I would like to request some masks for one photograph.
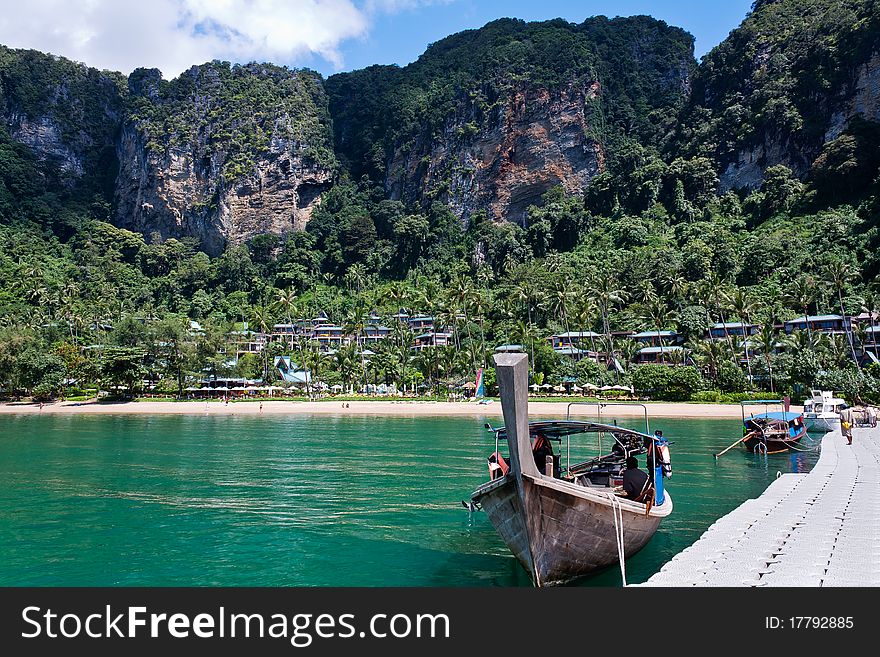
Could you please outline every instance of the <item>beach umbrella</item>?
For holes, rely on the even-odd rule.
[[[599,390],[599,386],[596,385],[591,383],[588,383],[584,384],[583,389],[592,390]]]
[[[532,390],[536,391],[540,389],[540,386],[537,384],[533,384],[529,386]]]
[[[628,386],[619,385],[615,385],[610,387],[610,389],[615,390],[620,390],[630,392],[632,392],[632,388]]]
[[[565,388],[561,385],[557,385],[552,389],[556,392],[565,392]]]
[[[336,384],[331,387],[331,389],[334,391],[341,391],[343,388],[344,387],[340,384]]]
[[[615,389],[615,387],[613,386],[609,386],[605,385],[607,386],[603,386],[598,390],[605,391],[609,391]]]
[[[553,388],[553,386],[552,385],[548,383],[549,384],[544,384],[540,386],[543,390],[544,389],[548,390]]]
[[[469,381],[464,384],[461,387],[465,389],[474,389],[477,387],[475,383],[470,381]]]
[[[575,392],[581,392],[582,390],[582,388],[576,384],[572,387],[572,391]]]

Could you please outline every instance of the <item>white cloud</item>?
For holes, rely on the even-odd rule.
[[[293,64],[316,54],[340,69],[343,64],[340,45],[347,40],[366,37],[373,17],[380,13],[393,13],[452,0],[257,0],[27,0],[0,0],[0,43],[11,47],[36,49],[67,57],[100,68],[129,72],[139,66],[160,68],[168,79],[195,64],[218,58],[244,62],[254,60]]]

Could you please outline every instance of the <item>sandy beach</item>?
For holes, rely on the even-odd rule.
[[[301,402],[291,401],[264,401],[262,411],[258,401],[241,401],[228,403],[196,401],[175,402],[161,401],[146,401],[111,403],[83,402],[57,402],[44,405],[42,410],[38,404],[22,403],[0,403],[0,414],[61,414],[66,415],[89,414],[179,414],[202,415],[273,415],[296,414],[397,416],[405,417],[426,416],[502,416],[501,403],[480,404],[473,402],[389,401],[345,401],[335,401]],[[649,403],[647,405],[649,417],[666,418],[719,418],[740,419],[741,413],[739,404]],[[533,419],[544,417],[565,417],[568,402],[529,402],[529,413]],[[621,406],[611,409],[609,403],[603,410],[603,416],[612,417],[642,416],[644,410],[638,406]],[[596,405],[572,406],[572,416],[596,417]],[[800,412],[800,406],[791,408]]]

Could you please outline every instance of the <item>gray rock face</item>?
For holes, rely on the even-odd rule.
[[[17,141],[30,147],[35,153],[40,161],[56,165],[65,178],[72,181],[83,176],[85,172],[83,159],[62,139],[60,129],[54,120],[48,116],[41,116],[31,120],[22,114],[12,114],[7,121],[11,137]]]
[[[215,62],[191,69],[172,82],[164,82],[157,71],[140,69],[129,77],[132,111],[123,126],[116,151],[120,165],[115,190],[116,222],[123,227],[149,235],[157,233],[160,239],[194,237],[208,254],[219,254],[228,245],[239,245],[262,233],[282,234],[302,229],[334,177],[333,156],[324,154],[323,166],[311,154],[328,147],[329,130],[321,131],[325,108],[320,80],[310,74],[270,66],[254,65],[233,68]]]
[[[411,148],[397,148],[389,168],[386,186],[392,198],[421,203],[437,200],[445,202],[466,222],[474,212],[484,210],[492,219],[525,223],[527,206],[539,203],[542,195],[554,186],[561,186],[569,193],[581,192],[602,167],[604,154],[598,142],[589,137],[589,124],[585,111],[586,103],[600,92],[598,82],[585,87],[576,83],[552,92],[545,89],[518,89],[483,118],[474,107],[462,102],[458,115],[449,121],[438,139],[426,134],[419,136]]]
[[[720,189],[722,193],[732,189],[756,189],[761,186],[766,168],[779,164],[787,166],[799,177],[804,178],[825,144],[837,138],[844,132],[855,117],[861,117],[869,120],[880,121],[880,52],[875,51],[868,60],[854,69],[848,82],[833,93],[817,98],[817,106],[827,119],[823,132],[824,138],[808,142],[800,138],[799,134],[789,135],[769,131],[764,133],[762,141],[751,148],[738,151],[733,158],[724,163],[720,178]]]
[[[303,155],[300,146],[287,140],[273,139],[267,153],[255,163],[251,172],[230,182],[222,173],[225,152],[217,151],[207,157],[200,157],[194,148],[175,148],[161,154],[148,149],[143,136],[134,125],[128,124],[122,132],[118,150],[120,167],[116,188],[117,224],[145,234],[158,233],[161,238],[196,237],[205,251],[211,254],[218,254],[229,244],[241,244],[257,235],[265,233],[282,234],[303,228],[320,199],[320,195],[332,184],[333,172],[309,162]]]

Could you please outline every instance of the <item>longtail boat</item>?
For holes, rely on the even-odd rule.
[[[772,454],[784,452],[790,449],[795,449],[798,442],[807,434],[807,430],[803,414],[789,411],[785,400],[757,400],[741,402],[741,406],[743,421],[743,437],[742,442],[748,451],[760,454]],[[745,407],[750,404],[762,405],[766,408],[775,405],[781,406],[779,411],[766,411],[746,416]]]
[[[618,494],[627,457],[643,454],[656,449],[656,436],[607,424],[576,421],[528,422],[528,365],[527,354],[495,354],[505,427],[495,430],[496,450],[489,459],[491,479],[472,492],[471,507],[485,511],[498,534],[538,587],[562,584],[604,567],[623,562],[647,544],[663,519],[673,511],[672,497],[663,490],[663,457],[658,449],[652,485],[646,489],[643,502],[626,499]],[[611,452],[562,468],[557,458],[551,456],[538,468],[532,438],[559,442],[583,434],[611,437]],[[506,458],[497,448],[499,440],[506,440],[509,454]],[[665,465],[669,468],[667,451]]]

